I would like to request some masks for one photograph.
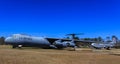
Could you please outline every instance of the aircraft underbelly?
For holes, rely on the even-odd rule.
[[[49,47],[51,45],[42,43],[29,42],[18,42],[16,43],[9,43],[12,45],[22,45],[24,47],[30,47],[28,46],[33,47],[42,47],[40,48],[45,47]]]
[[[6,41],[7,44],[17,45],[30,46],[37,46],[41,47],[50,46],[50,43],[46,40],[42,38],[32,38],[31,40],[21,39],[23,40],[18,39],[14,39],[10,41]]]

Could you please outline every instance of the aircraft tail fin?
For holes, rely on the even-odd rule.
[[[71,43],[75,43],[74,39],[72,39]]]
[[[112,43],[117,43],[117,38],[113,37],[115,38],[112,38]]]
[[[114,46],[114,44],[115,46],[117,42],[117,38],[113,37],[112,40],[113,41],[109,43]]]

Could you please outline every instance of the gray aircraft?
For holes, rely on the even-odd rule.
[[[74,44],[74,40],[64,39],[51,38],[37,37],[27,35],[19,34],[14,34],[10,37],[8,37],[5,39],[5,43],[8,44],[12,45],[14,49],[15,48],[19,47],[17,48],[21,47],[19,48],[24,47],[35,47],[48,48],[59,48],[72,47],[76,47],[75,42]]]
[[[115,47],[117,42],[116,38],[113,38],[112,41],[108,41],[100,43],[92,43],[91,45],[93,48],[100,49],[104,48],[105,49],[109,50],[114,47]]]
[[[76,43],[74,42],[83,42],[88,43],[93,41],[76,40],[72,39],[65,39],[51,38],[38,37],[26,35],[20,34],[14,34],[11,36],[6,38],[5,41],[6,44],[9,44],[13,46],[13,48],[17,48],[18,46],[18,48],[25,47],[34,47],[49,48],[56,48],[60,49],[68,47],[71,47],[76,48]]]

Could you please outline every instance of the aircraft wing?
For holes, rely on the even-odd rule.
[[[96,41],[84,40],[75,40],[75,42],[79,42],[88,43],[94,43]]]
[[[56,41],[57,40],[68,41],[72,41],[72,39],[67,39],[55,38],[46,38],[48,41],[52,43]],[[90,43],[94,43],[95,41],[83,40],[74,40],[75,44],[77,42]]]
[[[52,43],[56,41],[56,40],[60,40],[56,38],[45,38],[51,43]]]

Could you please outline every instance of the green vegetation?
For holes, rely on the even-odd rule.
[[[0,37],[0,45],[4,45],[5,44],[4,40],[5,38],[4,37]]]

